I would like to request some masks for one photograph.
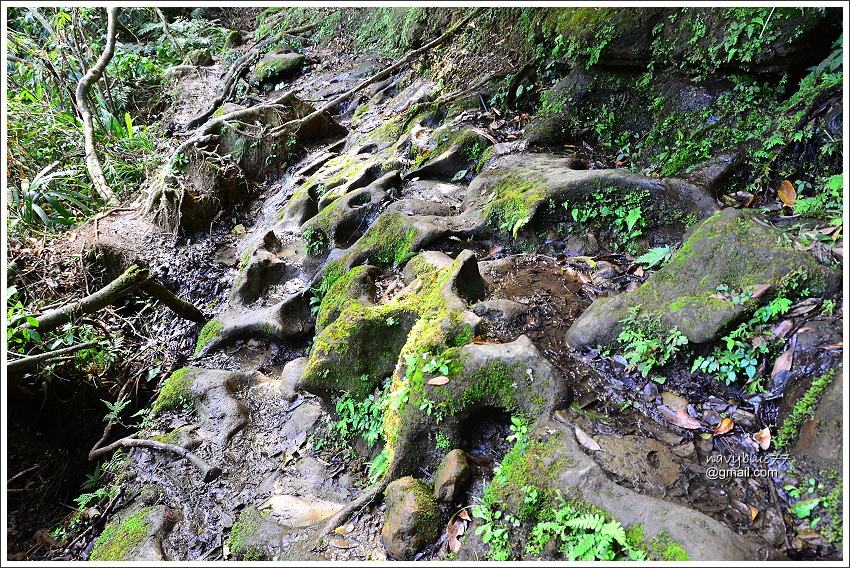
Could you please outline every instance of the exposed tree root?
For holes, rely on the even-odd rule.
[[[89,460],[91,461],[110,454],[119,448],[124,447],[141,447],[174,454],[182,458],[185,458],[202,472],[204,482],[211,481],[219,477],[222,473],[220,468],[211,465],[197,455],[182,447],[155,441],[135,438],[136,435],[120,439],[113,443],[103,447],[94,449],[89,453]]]
[[[223,79],[224,83],[221,94],[211,103],[208,109],[188,122],[185,130],[190,131],[207,121],[219,107],[230,99],[240,78],[258,58],[263,48],[278,41],[284,36],[311,30],[322,22],[318,21],[311,24],[283,31],[259,42],[233,63]]]
[[[306,117],[290,121],[270,131],[271,138],[278,138],[292,134],[297,134],[301,127],[324,114],[366,87],[388,77],[406,65],[413,59],[433,48],[443,43],[464,27],[482,12],[476,8],[465,18],[442,35],[434,40],[415,50],[409,52],[396,62],[378,73],[366,79],[348,91],[340,95]]]

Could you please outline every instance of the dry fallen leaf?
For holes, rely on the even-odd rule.
[[[458,515],[458,517],[465,520],[470,521],[471,519],[466,509],[462,509]]]
[[[838,342],[838,343],[823,345],[819,346],[820,349],[824,349],[830,351],[838,351],[843,349],[843,342]]]
[[[450,550],[455,553],[460,549],[461,545],[460,537],[465,533],[466,525],[466,521],[459,519],[452,519],[447,526],[447,539]]]
[[[790,371],[793,363],[793,349],[789,348],[778,357],[771,373],[771,378],[775,377],[779,373],[783,371]]]
[[[734,421],[727,417],[728,418],[723,418],[714,431],[714,435],[721,435],[726,433],[732,430],[734,426]]]
[[[692,418],[681,408],[676,408],[675,411],[663,405],[659,405],[658,408],[659,412],[665,419],[678,426],[688,429],[696,429],[703,428],[701,424]]]
[[[580,444],[592,451],[601,451],[602,449],[600,445],[592,438],[582,430],[578,427],[575,427],[575,431],[576,437]]]
[[[790,207],[793,207],[795,203],[797,195],[795,190],[791,182],[787,180],[783,180],[780,185],[778,189],[778,195],[781,201],[786,205]]]
[[[449,382],[449,378],[445,376],[438,376],[427,381],[427,384],[434,385],[444,385]]]
[[[749,504],[747,505],[750,511],[751,521],[752,522],[754,521],[756,517],[759,513],[759,510],[755,507]]]
[[[765,427],[765,428],[759,431],[754,434],[754,438],[759,445],[762,450],[766,450],[770,447],[771,436],[769,427]]]
[[[771,333],[776,337],[783,337],[792,329],[794,325],[794,321],[790,319],[787,319],[782,321],[777,324],[771,329]]]

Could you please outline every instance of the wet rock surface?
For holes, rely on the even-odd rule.
[[[205,483],[190,464],[142,448],[132,452],[133,488],[148,492],[156,514],[173,521],[123,558],[142,560],[292,560],[439,559],[452,554],[445,513],[474,504],[504,462],[519,414],[537,422],[529,437],[553,448],[550,455],[527,456],[539,484],[581,497],[629,527],[642,524],[648,538],[664,533],[683,546],[692,561],[781,559],[788,531],[779,504],[763,479],[707,476],[716,462],[729,471],[729,456],[765,457],[752,435],[772,422],[778,399],[747,400],[740,391],[694,383],[681,363],[666,367],[667,385],[656,383],[595,349],[614,338],[631,305],[681,329],[693,343],[708,343],[746,313],[742,305],[710,297],[734,267],[756,283],[778,287],[782,276],[799,267],[810,271],[812,294],[826,292],[834,276],[806,254],[773,248],[774,234],[727,208],[717,216],[712,190],[723,171],[674,178],[650,177],[619,169],[590,169],[579,158],[514,152],[493,160],[470,157],[492,145],[473,125],[444,127],[430,103],[427,84],[402,92],[375,90],[359,125],[383,125],[373,130],[354,129],[343,145],[318,145],[284,176],[285,167],[265,169],[263,155],[251,157],[264,191],[228,203],[244,210],[242,232],[221,228],[186,238],[199,250],[187,276],[201,275],[203,259],[215,259],[204,271],[204,293],[189,284],[167,252],[157,259],[175,282],[205,302],[215,324],[166,331],[203,338],[182,348],[192,353],[194,406],[172,408],[158,417],[152,436],[182,430],[176,442],[224,470],[220,478]],[[674,244],[685,235],[684,217],[708,218],[667,266],[645,278],[637,274],[631,257],[611,252],[600,231],[561,236],[552,221],[567,203],[586,204],[600,186],[648,193],[647,206],[657,207],[645,244]],[[403,401],[386,411],[397,438],[368,446],[361,439],[333,440],[344,394],[357,402],[394,393]],[[809,386],[814,369],[833,367],[835,352],[818,348],[841,341],[837,332],[800,319],[794,365],[785,395],[788,406]],[[835,424],[843,383],[835,380],[803,433],[794,453],[828,461],[841,435]],[[305,99],[334,93],[381,69],[380,59],[341,69],[326,63],[293,81],[305,89]],[[149,250],[162,236],[144,220],[121,220],[148,240],[136,245],[120,242],[121,225],[100,223],[103,248],[123,252],[124,258],[151,258]],[[370,466],[381,458],[389,460],[387,488],[329,535],[324,524],[376,487]],[[462,519],[468,537],[455,558],[480,561],[489,549],[474,532],[481,522]],[[539,228],[550,253],[521,251],[518,238]],[[186,217],[207,231],[216,212],[210,208]],[[541,130],[530,139],[540,145],[570,140]],[[410,110],[384,131],[384,109]],[[266,58],[292,60],[292,78],[306,61],[290,53]],[[600,448],[594,451],[575,437],[576,426]],[[706,317],[692,298],[720,306]],[[726,417],[736,425],[729,435],[715,433]],[[349,107],[336,116],[344,123],[355,110]],[[267,127],[279,126],[282,117],[264,118]],[[446,446],[455,448],[438,468]]]

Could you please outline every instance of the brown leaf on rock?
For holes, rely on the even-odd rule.
[[[775,362],[771,374],[771,378],[775,377],[779,373],[783,371],[790,371],[793,363],[793,349],[789,348],[780,355]]]
[[[659,405],[658,408],[660,414],[668,421],[680,427],[688,429],[698,429],[703,428],[701,424],[692,418],[681,408],[676,408],[675,411],[663,405]]]
[[[753,506],[748,504],[749,512],[750,510],[751,524],[755,519],[756,517],[759,513],[759,509]]]
[[[470,521],[471,519],[466,509],[463,509],[459,512],[458,517],[465,520]]]
[[[747,286],[743,289],[752,291],[751,298],[758,298],[764,295],[772,286],[771,284],[756,284],[754,285]]]
[[[771,435],[769,427],[765,427],[765,428],[759,431],[754,434],[754,438],[759,445],[762,450],[766,450],[770,447]]]
[[[794,325],[794,321],[791,319],[787,319],[780,322],[771,328],[771,333],[776,337],[783,337],[792,329]]]
[[[426,383],[430,385],[444,385],[449,382],[449,378],[445,376],[438,376],[427,381]]]
[[[793,317],[807,313],[815,309],[820,305],[820,300],[813,298],[808,298],[793,305],[789,311],[785,315],[788,317]]]
[[[793,207],[796,201],[797,195],[795,189],[789,180],[783,180],[778,189],[778,195],[781,201],[786,205],[790,207]]]
[[[819,349],[822,349],[830,351],[839,351],[843,349],[843,342],[837,342],[839,343],[829,344],[818,346]]]
[[[576,437],[580,444],[592,451],[601,451],[602,449],[600,445],[592,438],[582,430],[578,427],[575,427],[575,431]]]
[[[714,435],[721,435],[726,433],[732,430],[734,426],[734,421],[727,417],[728,418],[723,418],[714,431]]]
[[[461,546],[461,542],[460,538],[465,532],[467,521],[459,519],[452,519],[447,526],[447,539],[450,550],[454,553],[458,552]]]

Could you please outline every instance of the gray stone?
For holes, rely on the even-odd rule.
[[[442,501],[451,502],[458,501],[463,494],[471,476],[471,467],[465,453],[459,449],[454,449],[447,454],[436,471],[434,479],[435,492],[435,496],[438,501]]]
[[[250,80],[252,84],[258,85],[280,81],[293,77],[300,72],[306,62],[306,58],[304,55],[295,53],[283,53],[281,54],[269,54],[262,58],[257,64],[251,76]]]

